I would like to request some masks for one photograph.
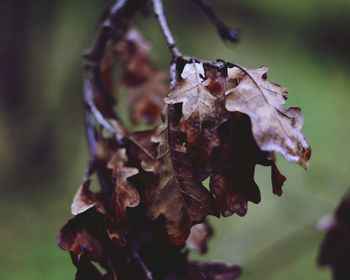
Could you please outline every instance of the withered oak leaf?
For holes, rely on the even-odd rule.
[[[309,159],[311,154],[311,149],[309,145],[301,132],[303,124],[303,117],[299,108],[293,107],[285,110],[284,105],[287,98],[287,90],[279,85],[269,82],[266,75],[268,68],[264,66],[257,69],[246,69],[242,67],[238,67],[228,68],[228,77],[237,81],[237,86],[232,88],[225,92],[226,96],[226,109],[231,112],[240,112],[248,115],[251,119],[253,136],[261,149],[265,151],[273,151],[280,154],[289,161],[296,162],[307,169]]]
[[[58,241],[59,246],[63,249],[69,251],[74,259],[78,261],[82,258],[94,261],[100,261],[104,258],[105,252],[104,246],[107,239],[104,226],[103,216],[95,211],[94,209],[90,209],[71,219],[61,230],[59,234]]]
[[[185,65],[181,75],[181,79],[169,92],[165,99],[166,104],[175,104],[182,103],[182,108],[183,118],[181,119],[180,126],[181,131],[185,132],[187,136],[187,145],[193,147],[199,144],[205,148],[208,156],[212,148],[217,144],[218,140],[216,136],[216,130],[219,125],[227,119],[228,114],[224,106],[224,94],[225,84],[221,78],[217,76],[207,77],[207,74],[202,63],[193,62]]]
[[[113,201],[112,203],[118,225],[127,225],[127,213],[126,211],[128,207],[135,207],[139,205],[140,201],[140,197],[138,192],[132,184],[128,182],[128,178],[135,175],[139,172],[137,168],[129,167],[126,166],[127,159],[126,150],[124,149],[118,149],[114,155],[108,163],[107,167],[113,170],[113,182],[115,188],[113,194]]]
[[[225,92],[227,87],[231,85],[230,80],[224,77],[216,71],[204,67],[202,63],[193,62],[185,65],[181,75],[181,79],[170,91],[164,101],[169,104],[182,104],[182,110],[183,116],[180,121],[179,126],[180,130],[186,134],[186,146],[189,154],[195,164],[196,170],[201,181],[208,177],[210,173],[209,166],[209,160],[213,148],[219,145],[219,141],[217,129],[223,122],[227,120],[230,114],[225,107]]]
[[[167,231],[170,239],[175,245],[184,245],[192,226],[203,221],[207,215],[211,214],[216,215],[216,210],[213,196],[205,188],[198,179],[195,174],[193,165],[187,154],[184,133],[178,130],[176,113],[171,104],[168,108],[166,123],[160,127],[159,133],[153,140],[158,143],[158,154],[154,163],[156,171],[159,177],[158,183],[151,186],[145,191],[145,202],[149,217],[153,220],[163,215],[165,219]]]
[[[205,74],[203,64],[194,62],[186,64],[181,74],[181,79],[170,91],[165,98],[165,102],[168,104],[182,103],[182,110],[184,119],[188,119],[194,115],[200,119],[200,123],[206,118],[211,116],[212,111],[215,110],[215,98],[210,92],[207,87],[210,83],[210,79],[205,79]]]
[[[247,115],[236,112],[232,115],[230,119],[219,127],[220,146],[214,149],[211,163],[213,173],[210,178],[210,189],[215,194],[217,203],[223,216],[229,216],[236,213],[241,216],[246,215],[248,202],[259,203],[261,199],[260,195],[260,191],[254,179],[255,167],[258,164],[265,166],[271,166],[271,176],[273,188],[273,192],[280,196],[282,192],[281,188],[286,178],[280,173],[275,163],[274,154],[260,150],[252,135],[250,121]]]
[[[80,214],[97,205],[97,208],[99,208],[100,212],[105,212],[103,206],[99,201],[96,193],[91,192],[89,188],[91,183],[91,182],[90,178],[84,182],[83,183],[79,188],[73,199],[73,201],[71,205],[71,214],[76,215]]]
[[[114,242],[110,239],[104,216],[92,208],[76,216],[72,219],[61,229],[58,239],[58,243],[61,248],[70,252],[74,265],[77,267],[76,280],[102,280],[109,279],[113,280],[120,279],[141,280],[146,279],[139,265],[133,262],[133,256],[129,249],[125,247],[116,246]],[[105,271],[102,275],[93,263],[98,263]]]

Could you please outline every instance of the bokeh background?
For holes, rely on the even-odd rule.
[[[258,205],[250,204],[247,215],[243,218],[211,219],[217,232],[204,259],[221,259],[244,266],[243,280],[331,279],[329,270],[317,268],[315,259],[323,233],[317,230],[316,223],[323,216],[333,211],[350,184],[350,108],[350,68],[350,0],[319,1],[271,0],[208,0],[226,22],[242,31],[241,42],[235,46],[227,45],[220,40],[205,16],[190,0],[175,1],[165,0],[166,12],[180,47],[184,53],[207,59],[221,58],[251,67],[267,64],[270,68],[269,77],[289,89],[288,106],[301,106],[305,117],[304,133],[314,149],[308,172],[279,158],[281,169],[288,178],[281,199],[271,194],[269,169],[258,168],[256,177],[262,191],[262,202]],[[60,250],[56,244],[57,232],[70,216],[70,202],[80,182],[87,160],[87,146],[85,140],[81,97],[82,63],[81,54],[93,39],[101,13],[110,2],[93,0],[58,1],[36,0],[1,0],[0,9],[0,219],[0,279],[12,280],[73,279],[74,268],[67,253]],[[154,18],[144,19],[140,17],[135,22],[153,46],[153,58],[161,66],[167,67],[170,58]]]

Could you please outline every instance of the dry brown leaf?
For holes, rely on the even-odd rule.
[[[135,207],[139,205],[140,201],[140,197],[138,192],[131,183],[128,182],[128,178],[138,174],[138,170],[139,169],[125,166],[127,161],[126,150],[124,149],[118,149],[115,153],[111,160],[108,163],[107,167],[113,170],[113,180],[115,188],[113,195],[113,207],[115,210],[116,220],[118,221],[118,225],[123,225],[127,224],[127,213],[126,211],[128,207]]]
[[[185,120],[191,117],[192,114],[198,114],[197,116],[200,121],[200,125],[204,119],[210,117],[215,109],[215,103],[216,99],[210,92],[207,88],[210,82],[210,79],[205,79],[205,74],[203,64],[194,62],[190,64],[186,64],[181,74],[181,79],[176,85],[168,94],[164,101],[168,104],[182,103],[182,108],[183,116]],[[200,126],[198,129],[200,130]]]
[[[186,133],[186,146],[191,158],[196,164],[197,172],[201,180],[205,179],[210,173],[208,164],[212,149],[219,144],[219,139],[217,133],[217,128],[230,116],[225,107],[224,93],[226,88],[226,83],[225,78],[221,77],[218,73],[208,73],[209,71],[204,69],[203,64],[194,62],[190,64],[186,64],[181,75],[181,80],[172,88],[165,99],[165,103],[174,104],[182,103],[182,109],[183,117],[180,122],[179,126],[181,130]]]
[[[276,160],[274,154],[272,154],[271,169],[271,179],[273,190],[273,194],[280,196],[282,195],[282,186],[286,180],[286,177],[282,174],[280,172],[275,162]]]
[[[136,132],[130,134],[129,138],[132,143],[129,147],[129,152],[133,157],[137,158],[140,165],[143,170],[155,173],[154,161],[157,155],[157,144],[152,142],[152,136],[153,138],[157,130],[153,129],[149,130]]]
[[[71,205],[71,212],[73,215],[77,215],[82,213],[90,209],[91,208],[95,207],[96,211],[102,214],[106,214],[106,210],[103,204],[100,200],[99,193],[95,193],[90,190],[91,179],[87,179],[79,188],[77,192],[74,197],[73,201]]]
[[[105,235],[100,233],[103,232],[103,216],[97,213],[92,209],[91,209],[81,214],[76,216],[67,223],[61,230],[58,239],[59,246],[63,249],[69,251],[78,261],[83,257],[95,261],[99,261],[103,258],[104,254],[104,239]]]
[[[95,206],[97,202],[97,199],[96,194],[92,193],[89,188],[90,186],[91,180],[87,180],[80,186],[78,190],[73,199],[73,201],[71,205],[71,212],[73,215],[77,215],[84,212],[89,209]]]
[[[210,78],[205,78],[205,71],[202,63],[194,63],[185,65],[181,75],[182,80],[179,81],[170,91],[165,99],[166,104],[173,104],[182,103],[182,107],[183,119],[181,120],[180,127],[182,131],[186,132],[187,136],[187,144],[194,146],[203,138],[211,148],[217,144],[216,134],[214,132],[221,123],[228,117],[224,105],[224,84],[221,79],[213,80]]]
[[[228,69],[228,78],[238,81],[238,85],[226,91],[226,110],[233,112],[240,112],[246,114],[250,117],[252,125],[252,131],[255,139],[260,148],[265,151],[276,152],[280,154],[289,161],[297,162],[306,169],[311,154],[311,150],[301,131],[303,123],[303,118],[300,109],[292,107],[286,110],[284,106],[287,95],[287,90],[279,85],[269,82],[266,78],[266,74],[269,68],[265,67],[250,70],[243,68],[234,67]]]
[[[76,280],[85,280],[89,279],[93,280],[112,279],[145,279],[138,266],[132,263],[132,255],[123,247],[115,246],[108,234],[107,230],[107,226],[104,215],[99,214],[93,209],[89,209],[81,214],[77,215],[66,224],[61,230],[58,239],[58,243],[61,248],[70,252],[73,262],[77,268]],[[92,262],[97,262],[105,272],[100,272]]]
[[[185,136],[177,128],[174,115],[176,114],[171,105],[168,109],[168,124],[163,125],[157,138],[155,141],[159,143],[158,150],[158,155],[155,164],[159,177],[159,183],[146,190],[146,194],[145,201],[149,216],[153,220],[163,215],[165,219],[167,231],[170,239],[175,245],[183,245],[189,235],[191,226],[194,224],[202,222],[207,215],[216,213],[213,198],[196,177],[192,163],[188,157],[185,145]]]
[[[249,119],[246,115],[236,113],[226,122],[219,128],[220,142],[220,146],[214,150],[213,154],[212,165],[213,174],[210,178],[210,189],[215,194],[217,203],[221,210],[222,216],[229,216],[235,213],[241,216],[246,215],[248,201],[259,203],[261,199],[259,189],[254,179],[255,168],[256,164],[266,165],[270,165],[269,154],[260,150],[251,134],[251,127]]]

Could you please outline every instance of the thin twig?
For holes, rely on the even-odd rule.
[[[119,13],[119,12],[125,5],[127,1],[128,0],[120,0],[118,1],[117,1],[112,5],[111,10],[111,15],[113,15]]]
[[[164,8],[163,10],[162,0],[152,0],[153,4],[154,11],[164,36],[166,40],[170,51],[172,55],[174,60],[175,60],[183,55],[181,53],[176,46],[176,44],[173,36],[171,32],[164,14]]]
[[[171,32],[166,19],[162,2],[162,0],[152,0],[153,4],[154,12],[157,18],[159,24],[161,28],[163,34],[166,40],[167,44],[172,56],[172,60],[170,66],[169,73],[170,71],[170,86],[171,88],[176,85],[177,75],[177,63],[178,59],[182,57],[182,55],[178,48],[177,48],[175,40]]]
[[[121,127],[116,115],[113,110],[113,103],[109,94],[102,88],[101,83],[99,83],[100,78],[99,65],[104,56],[106,48],[107,42],[112,39],[113,29],[113,19],[115,19],[125,6],[128,0],[117,0],[111,7],[108,14],[101,25],[99,32],[92,47],[84,54],[85,64],[85,72],[83,90],[83,96],[86,107],[85,109],[86,113],[85,120],[90,156],[91,159],[94,155],[96,148],[96,131],[93,118],[95,119],[99,125],[115,136],[118,142],[124,138],[123,131],[111,125],[97,107],[94,101],[94,94],[98,93],[108,106],[108,115],[113,116],[113,119],[118,123],[117,127]]]
[[[92,47],[90,49],[84,56],[85,64],[85,69],[83,89],[83,98],[85,106],[85,120],[86,134],[88,142],[89,152],[90,157],[87,172],[84,177],[91,175],[91,172],[96,171],[102,190],[106,192],[110,189],[110,184],[104,177],[105,170],[99,169],[99,168],[95,170],[95,157],[97,146],[97,130],[95,125],[95,121],[105,129],[115,136],[118,142],[122,140],[124,137],[123,133],[112,126],[98,109],[94,101],[94,94],[99,93],[106,104],[110,104],[108,110],[109,115],[116,117],[118,117],[114,114],[111,100],[107,100],[108,95],[98,82],[100,77],[99,65],[104,56],[107,43],[112,37],[113,30],[112,19],[118,15],[124,7],[127,1],[125,0],[117,0],[111,8],[109,13],[101,25],[99,32]]]
[[[149,271],[146,265],[142,259],[137,251],[135,250],[136,251],[132,251],[131,255],[133,259],[137,262],[140,268],[143,272],[147,280],[153,280],[153,277],[151,271]]]
[[[193,0],[205,13],[211,21],[215,26],[220,36],[224,41],[228,41],[232,43],[234,43],[238,41],[239,37],[238,31],[227,26],[215,13],[211,7],[207,4],[202,1],[204,0]]]
[[[89,78],[86,78],[84,82],[84,90],[83,88],[84,94],[84,101],[88,108],[87,108],[91,113],[99,124],[110,133],[112,134],[116,134],[117,132],[115,128],[104,118],[102,114],[97,108],[93,100],[93,91],[94,93],[92,82]]]

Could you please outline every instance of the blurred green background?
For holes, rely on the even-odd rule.
[[[217,232],[204,259],[221,259],[244,266],[243,280],[331,279],[329,270],[317,268],[315,261],[319,244],[323,235],[315,226],[319,218],[333,211],[350,183],[349,141],[350,137],[350,78],[350,2],[346,0],[321,1],[269,0],[208,0],[226,22],[242,31],[241,41],[237,46],[225,45],[217,36],[214,28],[191,1],[176,1],[164,0],[169,21],[179,45],[184,53],[207,59],[221,58],[250,67],[266,64],[270,67],[269,78],[289,89],[288,106],[299,106],[303,109],[305,118],[304,132],[313,148],[309,172],[279,159],[280,168],[288,178],[281,199],[271,194],[269,169],[257,168],[257,181],[262,191],[262,202],[258,205],[250,204],[246,218],[211,219]],[[1,193],[0,202],[0,279],[12,280],[73,279],[74,268],[67,253],[60,250],[56,244],[57,232],[70,216],[70,202],[80,182],[87,160],[87,146],[85,141],[81,97],[82,63],[81,54],[93,39],[100,15],[109,2],[93,0],[57,1],[35,0],[30,1],[2,0],[0,6],[0,186]],[[138,17],[136,23],[153,46],[154,61],[165,68],[170,60],[163,39],[153,18],[145,19]]]

